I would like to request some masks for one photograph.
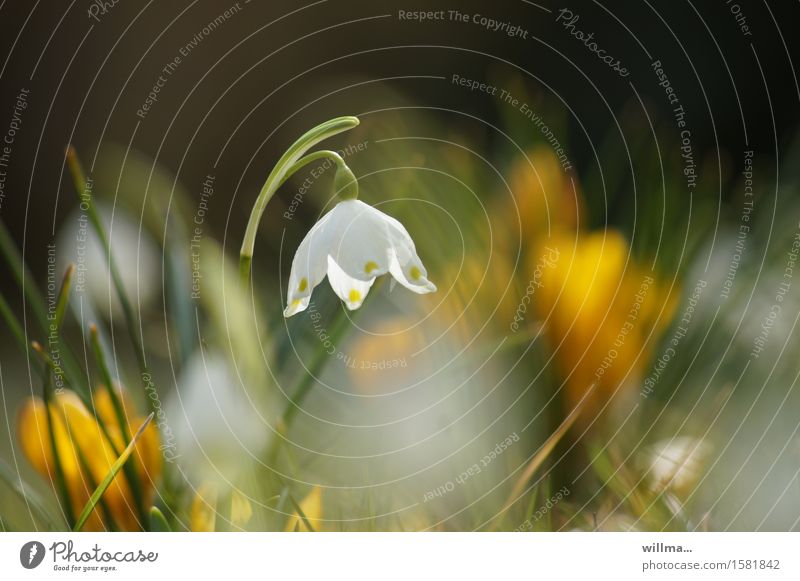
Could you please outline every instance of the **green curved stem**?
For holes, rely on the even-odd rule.
[[[346,116],[330,120],[315,127],[304,134],[283,154],[270,173],[257,198],[249,219],[240,253],[240,272],[246,287],[249,282],[250,272],[254,247],[258,226],[266,206],[277,190],[293,172],[300,168],[294,168],[308,150],[327,138],[351,129],[358,125],[359,121],[356,117]],[[330,152],[319,152],[320,156],[314,159],[325,156],[330,157]],[[336,154],[336,158],[341,159],[340,155]],[[309,163],[312,159],[304,163]]]
[[[282,186],[292,175],[307,165],[319,159],[332,159],[338,168],[346,165],[343,158],[336,152],[331,150],[320,150],[307,155],[301,158],[289,168],[278,187]]]

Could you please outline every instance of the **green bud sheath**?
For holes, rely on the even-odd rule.
[[[333,183],[335,194],[342,200],[355,200],[358,196],[358,183],[353,173],[345,163],[337,164],[337,168]]]

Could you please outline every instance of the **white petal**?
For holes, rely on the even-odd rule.
[[[330,253],[339,267],[351,277],[365,282],[390,271],[392,238],[386,215],[372,207],[358,200],[351,200],[338,203],[330,227],[332,235]]]
[[[404,226],[399,221],[387,215],[385,215],[392,241],[392,254],[389,271],[398,282],[415,293],[424,294],[437,291],[436,285],[427,279],[427,271],[416,252],[414,243]]]
[[[328,279],[334,291],[346,304],[349,310],[354,310],[361,306],[376,278],[373,278],[367,281],[363,281],[352,277],[343,271],[330,255],[328,258]]]
[[[288,318],[299,312],[306,310],[309,304],[310,300],[310,295],[305,297],[292,299],[287,306],[284,311],[284,317]]]
[[[327,272],[327,258],[331,235],[330,223],[333,214],[333,210],[322,217],[312,228],[301,243],[294,257],[288,284],[287,305],[284,315],[288,317],[307,308],[312,289],[321,282]]]

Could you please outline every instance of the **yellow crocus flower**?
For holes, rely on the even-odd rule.
[[[577,180],[571,178],[570,173],[564,170],[550,147],[538,144],[529,150],[512,165],[508,181],[519,216],[523,242],[535,237],[546,235],[556,229],[575,229],[580,227],[582,215],[584,211],[582,198]],[[509,231],[516,230],[516,220],[514,214],[508,214]]]
[[[592,386],[597,385],[589,397],[584,421],[589,421],[605,407],[620,385],[636,385],[664,328],[670,323],[678,293],[646,265],[638,263],[631,255],[627,242],[619,232],[609,229],[590,233],[561,232],[548,239],[545,246],[558,252],[558,258],[550,267],[541,269],[541,286],[536,291],[535,301],[538,316],[544,324],[560,377],[565,382],[566,400],[571,409],[581,401]],[[624,391],[616,395],[617,401],[622,398]]]
[[[611,228],[588,232],[584,230],[585,206],[578,183],[560,164],[552,150],[543,144],[532,148],[512,165],[509,182],[521,223],[524,260],[518,274],[533,304],[538,324],[544,324],[545,332],[554,354],[554,364],[559,380],[564,382],[564,399],[569,411],[596,385],[587,401],[582,421],[589,422],[602,410],[612,406],[611,397],[618,401],[630,394],[629,386],[636,385],[662,332],[671,321],[679,291],[646,264],[634,258],[624,237]],[[510,224],[508,231],[516,231],[515,215],[510,215],[507,206],[505,214]],[[526,315],[519,328],[532,322]],[[506,246],[513,250],[515,246],[507,242]]]
[[[109,394],[104,387],[93,394],[96,413],[103,422],[114,445],[110,444],[97,419],[74,393],[67,391],[55,394],[50,406],[56,451],[62,467],[73,514],[79,514],[94,490],[110,470],[117,457],[114,447],[120,452],[125,449],[126,443]],[[55,482],[56,474],[45,405],[42,399],[33,397],[26,400],[19,412],[17,423],[18,440],[23,453],[39,473]],[[144,430],[129,461],[135,464],[146,510],[153,504],[154,482],[160,473],[161,461],[157,428],[152,424]],[[142,529],[131,489],[124,472],[120,471],[107,489],[102,499],[117,529],[133,531]],[[112,527],[99,503],[87,521],[83,530],[105,530]],[[118,391],[124,410],[129,414],[135,409],[124,391]],[[144,421],[141,417],[127,418],[130,433],[135,433]]]

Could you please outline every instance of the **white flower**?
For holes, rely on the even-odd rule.
[[[660,491],[666,488],[684,491],[691,488],[699,478],[703,467],[711,452],[711,446],[704,441],[688,436],[682,436],[657,442],[649,451],[649,457],[650,469],[653,481],[652,486],[654,490]]]
[[[63,273],[71,262],[77,266],[73,281],[73,288],[77,294],[84,295],[91,301],[91,306],[99,312],[88,315],[90,319],[96,316],[122,317],[122,307],[112,283],[104,248],[94,230],[89,224],[84,211],[77,208],[69,216],[60,230],[57,242],[57,268],[59,273]],[[108,235],[111,251],[118,265],[123,288],[134,303],[144,310],[153,306],[161,289],[161,253],[156,243],[147,232],[131,215],[118,208],[112,213],[111,207],[98,203],[97,208],[102,223]]]
[[[437,287],[427,279],[427,272],[416,252],[415,246],[405,227],[395,219],[358,200],[353,199],[340,202],[314,225],[301,243],[293,260],[288,289],[287,304],[284,315],[289,317],[307,308],[313,288],[321,282],[326,274],[333,289],[350,310],[357,309],[362,303],[376,278],[388,272],[401,284],[416,293],[423,294],[435,291]]]
[[[165,455],[169,453],[195,478],[202,481],[229,482],[236,479],[248,464],[242,458],[257,457],[266,441],[264,425],[257,410],[258,402],[251,400],[256,394],[245,392],[231,362],[222,354],[213,350],[208,352],[197,352],[189,358],[178,380],[177,388],[166,406],[164,441],[162,448]]]

